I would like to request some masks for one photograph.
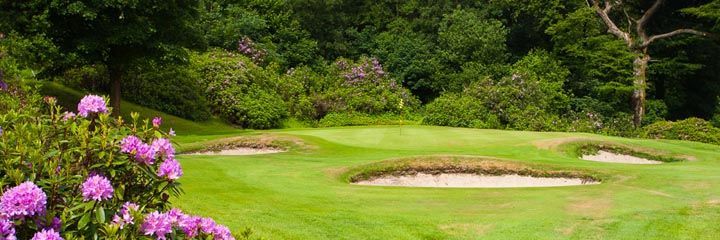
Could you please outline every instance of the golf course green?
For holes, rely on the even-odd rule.
[[[253,230],[253,236],[269,239],[720,239],[720,147],[696,142],[620,138],[589,134],[508,131],[419,126],[380,126],[313,129],[291,129],[236,133],[240,135],[282,139],[289,152],[244,156],[210,155],[178,155],[185,174],[180,180],[186,194],[174,201],[174,205],[189,213],[213,217],[237,234],[247,227]],[[363,186],[350,184],[351,172],[358,172],[377,163],[411,159],[430,160],[435,156],[474,156],[547,169],[571,170],[590,174],[600,179],[602,184],[556,187],[509,188],[440,188]],[[684,161],[650,165],[597,162],[581,160],[575,149],[583,143],[599,142],[641,149],[659,154],[688,159]],[[199,137],[189,136],[177,139],[178,147],[204,145],[199,139],[209,139],[206,145],[223,141],[227,134],[220,137],[207,136]]]

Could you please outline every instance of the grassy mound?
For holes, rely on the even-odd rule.
[[[351,182],[357,182],[385,176],[400,176],[415,175],[419,173],[433,174],[434,175],[445,173],[464,173],[482,175],[493,175],[497,176],[506,175],[515,175],[548,178],[566,178],[581,179],[585,182],[600,182],[601,178],[597,176],[597,173],[591,173],[586,170],[575,170],[563,169],[556,166],[541,164],[534,164],[522,163],[514,161],[472,156],[438,155],[431,156],[417,156],[388,160],[364,165],[350,170],[343,176],[343,180]]]

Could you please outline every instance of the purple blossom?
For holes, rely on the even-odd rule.
[[[3,72],[4,71],[0,70],[0,90],[7,90],[7,85],[3,78]]]
[[[153,117],[152,124],[154,128],[159,128],[162,122],[162,118],[160,117],[155,117],[154,119]]]
[[[63,240],[63,238],[56,232],[52,229],[46,229],[39,232],[38,232],[33,236],[32,240]]]
[[[255,49],[256,45],[251,39],[246,36],[243,36],[238,42],[238,52],[245,55],[249,57],[256,63],[261,62],[264,55],[266,55],[266,51],[261,49]]]
[[[104,100],[102,97],[95,95],[86,95],[80,102],[78,105],[78,115],[83,117],[87,117],[89,113],[107,113],[108,109]]]
[[[174,208],[164,214],[169,218],[169,219],[172,224],[178,224],[183,216],[185,216],[180,209],[176,208]]]
[[[202,218],[199,223],[200,231],[207,234],[212,234],[214,229],[215,229],[216,225],[215,221],[211,218]]]
[[[171,127],[168,133],[169,136],[176,136],[176,133],[175,132]]]
[[[16,240],[15,233],[14,223],[10,220],[5,218],[7,217],[6,216],[2,216],[2,213],[0,213],[0,239],[6,240]]]
[[[156,153],[158,153],[163,156],[171,158],[174,157],[175,151],[172,145],[168,139],[162,138],[161,138],[153,140],[151,146]]]
[[[170,181],[178,179],[179,177],[183,175],[183,173],[180,164],[176,160],[172,158],[169,158],[163,162],[160,166],[157,173],[159,177],[165,177]]]
[[[129,135],[121,140],[121,152],[123,153],[127,153],[134,154],[137,152],[137,148],[143,143],[140,139],[133,135]]]
[[[178,226],[183,230],[188,237],[189,238],[193,238],[198,235],[199,225],[202,220],[199,216],[182,215],[179,220],[178,222]]]
[[[67,120],[72,119],[76,117],[76,114],[74,112],[70,112],[66,111],[67,112],[64,112],[62,120],[65,122],[67,122]]]
[[[154,148],[150,145],[146,144],[139,144],[136,150],[136,153],[135,158],[141,163],[146,163],[151,165],[154,164],[155,156],[156,158],[157,149]]]
[[[136,204],[130,202],[126,202],[118,213],[119,213],[119,215],[115,214],[111,223],[113,225],[119,225],[119,229],[123,229],[126,224],[130,225],[134,224],[134,219],[131,214],[139,210],[139,206]]]
[[[41,215],[45,215],[46,209],[47,197],[43,190],[41,189],[31,181],[28,181],[10,189],[4,193],[0,199],[0,213],[5,213],[5,219],[11,220],[16,219],[20,219],[26,216]]]
[[[141,229],[144,233],[144,235],[149,236],[156,235],[158,239],[166,239],[164,236],[172,231],[172,224],[169,217],[165,214],[162,214],[156,211],[150,213],[145,216],[143,224],[141,225]]]
[[[214,229],[213,230],[213,239],[218,240],[235,240],[234,237],[233,238],[230,231],[226,226],[220,225],[216,225]]]
[[[3,130],[1,126],[0,127],[0,136],[4,135],[3,134]]]
[[[111,198],[114,190],[110,182],[106,177],[99,175],[95,175],[87,178],[83,183],[81,187],[83,199],[86,202],[90,200],[103,200]]]
[[[61,228],[62,224],[62,220],[57,217],[53,217],[53,219],[49,227],[57,232],[59,232]]]

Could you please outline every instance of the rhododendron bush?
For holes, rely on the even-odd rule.
[[[89,94],[78,103],[77,113],[70,112],[56,105],[56,98],[37,96],[32,89],[22,84],[9,85],[0,91],[0,231],[0,239],[216,239],[232,239],[228,228],[215,223],[212,219],[189,215],[171,207],[170,196],[179,196],[182,192],[178,179],[183,175],[181,166],[175,159],[175,151],[168,138],[169,134],[159,129],[162,119],[140,120],[139,114],[132,114],[132,119],[112,118],[105,98]]]

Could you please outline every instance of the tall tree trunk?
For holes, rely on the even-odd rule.
[[[650,57],[647,53],[647,47],[638,52],[636,57],[633,63],[633,91],[632,95],[633,115],[633,121],[635,128],[640,127],[642,123],[642,119],[645,113],[646,87],[647,81],[646,72],[650,58]]]
[[[120,116],[121,98],[121,89],[122,75],[122,71],[116,69],[114,70],[110,70],[111,89],[110,100],[110,104],[112,108],[112,116],[116,117]]]

